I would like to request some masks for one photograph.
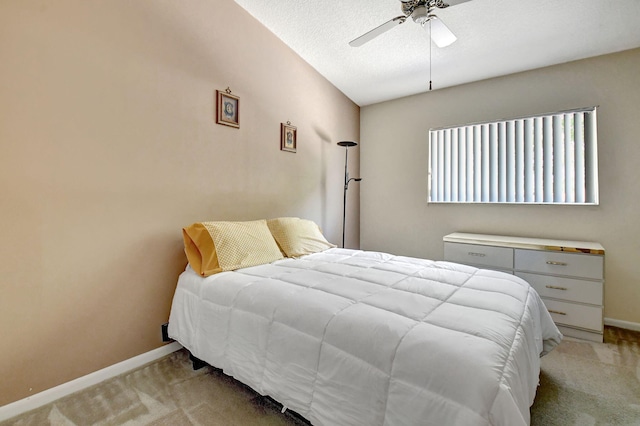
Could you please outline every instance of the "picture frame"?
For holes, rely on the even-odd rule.
[[[288,152],[296,153],[297,149],[297,129],[294,125],[293,127],[290,122],[285,123],[281,123],[281,137],[280,150]]]
[[[231,90],[227,89],[224,91],[216,90],[217,103],[216,112],[216,123],[236,128],[240,128],[239,115],[239,109],[240,97],[231,94]]]

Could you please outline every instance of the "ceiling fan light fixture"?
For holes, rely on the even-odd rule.
[[[431,14],[432,15],[428,15],[428,20],[430,28],[430,35],[435,44],[440,48],[448,46],[455,42],[457,38],[445,24],[435,15]],[[426,22],[422,27],[427,27]]]
[[[415,22],[419,24],[424,26],[425,23],[430,19],[429,14],[429,9],[425,6],[427,5],[419,5],[414,8],[412,15],[411,15],[414,21]]]

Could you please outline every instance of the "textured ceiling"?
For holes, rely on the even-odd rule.
[[[235,0],[239,4],[357,104],[361,106],[428,91],[430,73],[434,90],[446,87],[594,56],[640,47],[640,0],[473,0],[435,11],[438,16],[459,39],[453,44],[444,48],[431,47],[431,68],[429,58],[430,43],[428,32],[410,19],[360,47],[350,47],[347,42],[401,14],[399,0]]]

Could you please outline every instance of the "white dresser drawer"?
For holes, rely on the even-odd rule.
[[[515,269],[521,271],[527,271],[539,273],[597,279],[603,279],[603,256],[588,255],[546,251],[515,249]]]
[[[552,298],[588,304],[599,305],[603,305],[603,283],[599,281],[590,281],[544,275],[539,275],[530,273],[516,272],[516,275],[528,282],[538,293],[542,297]]]
[[[444,260],[466,264],[471,264],[490,268],[505,269],[513,269],[513,249],[509,248],[481,245],[444,242]]]
[[[545,305],[549,311],[555,323],[564,325],[592,330],[599,332],[603,332],[603,312],[601,306],[591,306],[546,299],[543,299]]]

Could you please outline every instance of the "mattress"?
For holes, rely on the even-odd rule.
[[[268,395],[317,425],[529,425],[529,408],[534,400],[540,372],[540,357],[557,345],[562,337],[537,293],[524,280],[512,275],[453,263],[398,256],[385,253],[335,248],[295,259],[288,258],[262,265],[201,277],[189,267],[180,275],[172,304],[168,333],[194,355],[264,395]]]

